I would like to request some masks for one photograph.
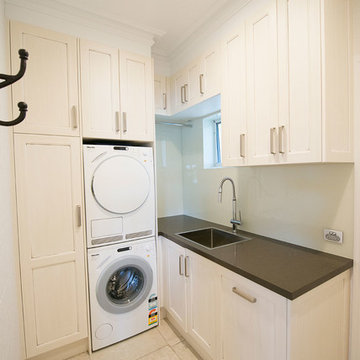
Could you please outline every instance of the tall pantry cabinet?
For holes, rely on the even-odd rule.
[[[30,54],[26,75],[13,86],[13,103],[23,100],[28,103],[29,109],[27,116],[23,123],[14,128],[14,146],[20,265],[26,353],[29,358],[80,340],[87,337],[87,320],[84,251],[81,176],[81,143],[79,127],[76,38],[23,24],[11,22],[11,56],[13,63],[13,73],[18,68],[17,54],[18,48],[25,48]]]

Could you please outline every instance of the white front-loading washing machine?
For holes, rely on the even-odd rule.
[[[92,343],[92,347],[94,351],[122,340],[140,333],[157,325],[158,321],[156,258],[155,238],[151,238],[94,248],[88,250],[89,285]]]
[[[87,238],[87,248],[113,243],[150,237],[155,235],[155,206],[154,183],[153,154],[151,147],[108,145],[85,145],[83,146],[84,160],[84,172]]]

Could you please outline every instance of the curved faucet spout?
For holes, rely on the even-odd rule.
[[[221,180],[218,191],[218,198],[219,202],[222,202],[222,191],[223,185],[227,180],[231,182],[233,191],[233,201],[235,200],[236,202],[236,195],[234,182],[230,177],[226,177]]]
[[[236,211],[236,195],[234,182],[230,177],[226,177],[221,180],[218,190],[218,200],[221,204],[222,200],[223,185],[226,181],[230,181],[232,185],[233,192],[232,205],[232,218],[230,221],[233,227],[233,232],[236,232],[236,225],[241,225],[241,214],[237,220]]]

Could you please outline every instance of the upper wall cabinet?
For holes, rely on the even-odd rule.
[[[219,48],[217,44],[202,55],[202,56],[174,75],[171,80],[171,95],[173,102],[173,113],[177,113],[220,93],[220,65]]]
[[[61,135],[79,136],[78,107],[77,67],[76,44],[76,38],[21,23],[11,22],[11,50],[12,72],[17,73],[19,64],[18,51],[22,47],[29,52],[29,59],[25,76],[19,81],[13,84],[13,112],[17,114],[17,103],[24,100],[28,105],[28,112],[25,121],[15,127],[14,131],[20,133],[27,133]]]
[[[92,42],[81,40],[80,44],[81,62],[81,82],[82,104],[83,137],[90,138],[121,139],[125,140],[152,141],[154,128],[153,110],[152,67],[150,58],[124,52]]]
[[[276,0],[267,1],[261,8],[250,15],[246,22],[246,37],[247,49],[246,53],[247,69],[247,110],[249,134],[249,156],[248,161],[252,164],[266,164],[275,162],[278,159],[274,155],[277,153],[275,132],[278,126],[278,95],[277,72],[277,25]]]
[[[223,41],[222,52],[224,75],[222,94],[223,148],[223,165],[259,165],[287,163],[336,162],[353,162],[353,127],[349,107],[349,0],[281,0],[263,1],[259,0],[256,4],[249,3],[246,10],[249,15],[244,16],[245,33],[235,32]],[[245,41],[246,52],[246,72],[241,75],[237,74],[244,66],[240,54],[240,48],[231,53],[233,43],[239,45]],[[233,65],[231,57],[234,52],[238,57]],[[232,81],[231,73],[238,81]],[[247,138],[248,140],[245,145],[241,141]],[[240,96],[234,95],[234,89]],[[242,105],[245,98],[247,105]]]
[[[152,141],[154,138],[154,100],[153,83],[151,58],[120,51],[120,81],[121,103],[121,135],[122,139],[127,140]]]
[[[353,128],[349,104],[349,0],[278,0],[279,68],[279,101],[280,131],[279,138],[280,142],[279,151],[283,153],[281,161],[290,162],[349,162],[353,161]]]
[[[245,24],[240,25],[223,40],[221,49],[222,55],[222,65],[221,69],[223,76],[223,86],[221,96],[222,146],[222,164],[225,166],[232,166],[245,165],[247,162],[247,142],[246,101],[247,96],[246,87],[246,58],[245,35]]]
[[[84,40],[80,40],[81,72],[81,89],[82,105],[83,135],[87,138],[92,138],[119,139],[120,135],[120,108],[119,104],[120,100],[119,89],[119,68],[118,49],[105,46]]]
[[[170,101],[170,82],[168,77],[159,75],[155,75],[154,78],[154,92],[155,108],[155,112],[156,114],[165,115],[169,115],[171,114]]]

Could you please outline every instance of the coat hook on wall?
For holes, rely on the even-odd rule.
[[[14,126],[18,124],[24,120],[25,119],[28,106],[27,105],[25,102],[20,102],[17,104],[20,112],[19,116],[15,119],[11,121],[1,121],[0,119],[0,125],[3,126]]]
[[[24,49],[19,49],[18,53],[21,60],[20,64],[20,68],[17,74],[15,75],[0,74],[0,80],[5,80],[0,83],[0,89],[10,85],[22,78],[25,73],[26,69],[26,62],[29,56],[28,52]],[[24,102],[20,102],[17,104],[20,112],[19,116],[15,119],[11,121],[0,121],[0,126],[13,126],[18,124],[25,119],[28,108],[27,104]]]
[[[21,60],[19,72],[15,75],[0,74],[0,79],[5,81],[0,83],[0,89],[12,84],[22,78],[25,73],[26,69],[26,60],[27,62],[29,56],[28,52],[24,49],[20,49],[18,52]]]

